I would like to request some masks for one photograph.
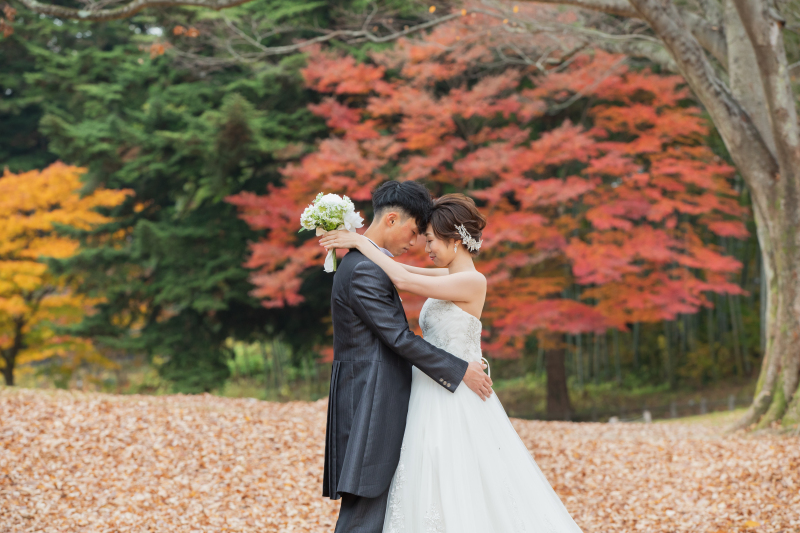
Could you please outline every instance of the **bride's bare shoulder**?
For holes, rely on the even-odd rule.
[[[461,272],[456,274],[451,274],[454,276],[458,276],[460,281],[468,283],[477,287],[486,287],[487,281],[485,275],[475,269],[474,271]]]

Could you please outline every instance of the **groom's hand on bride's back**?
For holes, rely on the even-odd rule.
[[[486,365],[481,362],[470,362],[466,373],[462,381],[484,401],[490,397],[493,392],[492,389],[492,381],[488,375],[484,372]]]

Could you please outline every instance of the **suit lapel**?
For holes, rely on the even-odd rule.
[[[398,292],[395,286],[391,283],[390,279],[389,282],[392,287],[392,297],[395,304],[399,309],[408,325],[408,322],[402,302],[402,298],[400,297]],[[361,255],[365,260],[369,261],[369,259],[356,249],[347,252],[350,253],[357,253]]]
[[[392,286],[393,296],[393,301],[398,308],[408,326],[408,321],[406,315],[405,310],[402,304],[402,300],[400,297],[396,287]]]

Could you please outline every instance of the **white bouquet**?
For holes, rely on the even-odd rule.
[[[352,232],[363,226],[363,218],[355,211],[353,202],[346,196],[341,197],[335,194],[327,194],[319,193],[312,204],[307,207],[301,215],[300,222],[302,227],[300,231],[307,230],[316,230],[316,235],[320,236],[328,231],[345,229]],[[324,264],[325,272],[336,272],[337,264],[335,249],[331,249],[327,254]]]

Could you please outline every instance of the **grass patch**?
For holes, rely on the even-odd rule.
[[[654,421],[657,423],[669,424],[673,423],[702,425],[708,427],[714,427],[719,428],[728,426],[732,424],[741,417],[742,417],[748,408],[743,407],[728,411],[711,412],[704,415],[699,415],[689,416],[678,419],[667,419]]]
[[[570,379],[569,390],[575,421],[592,421],[607,422],[613,415],[625,421],[642,417],[643,410],[649,410],[654,420],[679,418],[685,420],[706,413],[724,415],[728,413],[735,419],[737,410],[730,411],[731,400],[735,409],[744,408],[750,404],[755,386],[755,381],[727,380],[700,389],[687,387],[670,390],[667,384],[657,386],[628,383],[618,385],[614,382],[590,383],[581,388]],[[516,418],[531,419],[546,419],[546,376],[529,374],[522,377],[494,380],[494,389],[509,415]]]

